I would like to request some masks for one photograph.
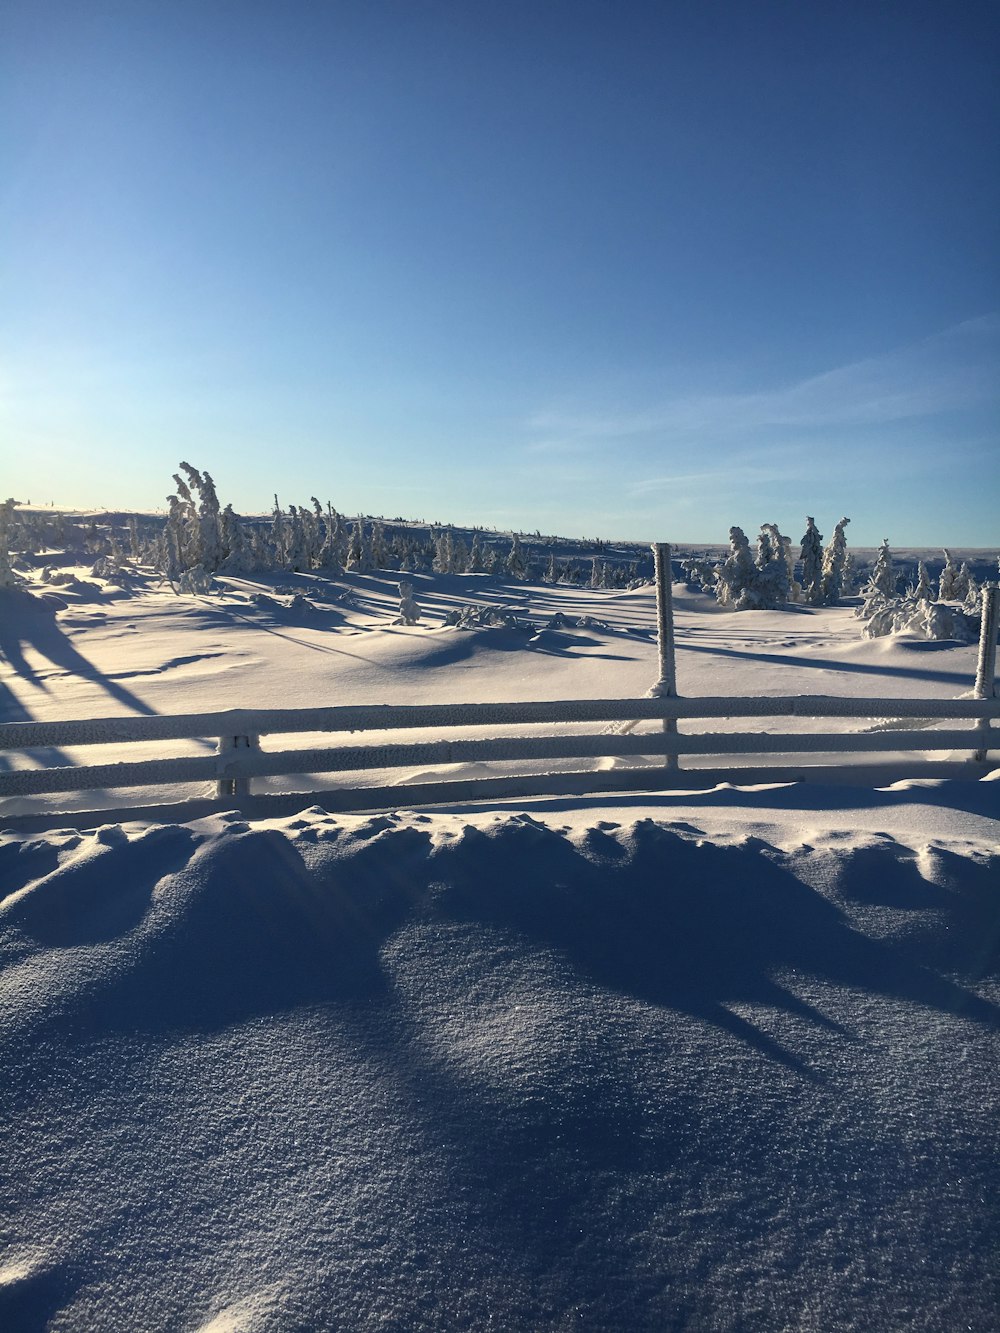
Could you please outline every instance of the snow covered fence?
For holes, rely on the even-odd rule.
[[[219,798],[250,796],[253,778],[330,773],[345,774],[438,765],[549,760],[591,762],[611,757],[660,756],[677,764],[681,755],[741,756],[763,754],[846,755],[966,750],[984,757],[995,734],[990,722],[1000,717],[1000,699],[901,699],[810,696],[744,698],[674,697],[480,704],[345,706],[319,709],[247,710],[173,716],[114,718],[46,723],[11,723],[0,726],[0,751],[29,751],[41,748],[215,738],[216,754],[61,767],[19,768],[0,774],[0,797],[212,782]],[[883,719],[962,720],[973,727],[929,731],[923,728],[852,732],[607,733],[491,736],[402,742],[390,737],[373,744],[346,743],[307,749],[261,750],[260,736],[300,733],[383,733],[432,728],[482,728],[622,721],[781,717]],[[407,805],[421,804],[421,783],[393,788]],[[469,800],[483,783],[468,779],[450,786],[468,788]],[[521,774],[522,783],[542,780],[546,774]],[[607,777],[582,766],[598,786]],[[654,771],[645,768],[650,787],[658,786]]]

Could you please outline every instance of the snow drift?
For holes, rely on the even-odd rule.
[[[990,783],[930,790],[922,838],[864,832],[865,812],[840,796],[850,833],[827,827],[808,840],[781,832],[786,793],[760,793],[752,836],[729,827],[725,791],[676,817],[611,818],[551,802],[549,813],[332,817],[317,809],[264,826],[226,815],[188,826],[121,826],[0,841],[2,1103],[7,1167],[0,1316],[6,1328],[376,1329],[991,1328],[996,1308],[996,1044],[1000,1018],[997,858],[989,849]],[[895,797],[854,794],[878,824]]]

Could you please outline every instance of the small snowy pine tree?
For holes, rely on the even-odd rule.
[[[747,538],[741,527],[732,526],[729,533],[730,549],[728,556],[715,569],[715,591],[718,602],[723,605],[732,605],[738,610],[749,609],[755,605],[753,590],[756,576],[756,569]]]
[[[802,564],[801,584],[806,600],[813,605],[820,605],[823,600],[823,590],[822,577],[823,557],[822,536],[818,530],[813,516],[807,516],[807,529],[801,540],[800,557]]]
[[[834,534],[823,555],[822,576],[822,599],[825,604],[835,604],[844,593],[848,557],[845,530],[850,520],[845,516],[836,525]]]
[[[933,593],[926,565],[923,560],[918,560],[917,582],[913,592],[914,598],[918,601],[930,602],[934,600]]]
[[[895,597],[897,591],[896,578],[891,551],[888,542],[888,538],[884,538],[882,546],[878,550],[874,567],[869,582],[869,588],[871,592],[878,593],[887,599]]]
[[[949,550],[944,548],[945,563],[939,578],[938,600],[943,602],[958,600],[955,586],[959,571],[953,560]]]
[[[515,533],[513,537],[511,549],[505,561],[506,572],[513,578],[523,581],[527,576],[527,567],[520,541],[519,534]]]

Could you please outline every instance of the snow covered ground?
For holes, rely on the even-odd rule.
[[[0,1183],[0,1326],[6,1329],[622,1329],[996,1329],[1000,1298],[1000,1171],[996,1150],[1000,1013],[1000,784],[992,778],[848,785],[801,784],[526,799],[493,807],[406,808],[406,786],[448,773],[400,771],[398,809],[332,816],[306,798],[298,814],[258,821],[227,810],[188,822],[117,819],[70,828],[73,808],[121,805],[122,792],[20,799],[0,808],[0,818],[50,809],[50,828],[0,832],[0,1094],[5,1158]],[[426,616],[417,627],[394,626],[395,582],[390,575],[229,580],[214,598],[179,597],[142,574],[118,591],[78,568],[75,583],[7,595],[0,627],[0,722],[274,707],[642,696],[657,677],[653,592],[504,584],[482,575],[409,575]],[[809,694],[953,698],[972,687],[976,647],[861,636],[850,607],[734,614],[677,586],[678,684],[682,695]],[[516,628],[447,627],[446,613],[470,604],[512,607]],[[9,763],[94,762],[96,746]],[[208,742],[170,743],[169,753],[205,753]]]

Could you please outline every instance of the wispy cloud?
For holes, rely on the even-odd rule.
[[[699,440],[720,439],[761,429],[819,430],[824,428],[876,426],[934,416],[981,405],[997,398],[996,354],[1000,339],[1000,315],[994,313],[953,327],[937,335],[879,357],[857,361],[793,383],[749,393],[702,393],[676,396],[645,409],[617,411],[546,411],[535,414],[527,425],[564,449],[571,443],[664,434]]]

